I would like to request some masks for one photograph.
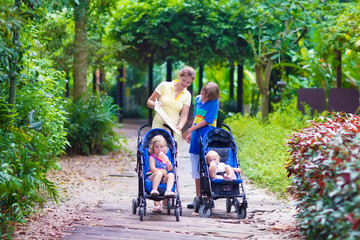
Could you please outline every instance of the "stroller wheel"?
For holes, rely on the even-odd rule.
[[[226,198],[226,212],[229,213],[230,213],[232,204],[232,202],[230,198]]]
[[[143,221],[144,219],[145,212],[143,207],[140,207],[139,209],[140,221]]]
[[[200,217],[204,218],[208,218],[210,217],[212,213],[212,210],[209,205],[208,207],[206,204],[202,204],[204,205],[201,205],[199,209],[199,213]]]
[[[247,214],[246,212],[246,208],[241,205],[239,205],[237,209],[237,215],[239,219],[245,219]]]
[[[134,199],[132,201],[132,210],[133,214],[136,214],[137,206],[137,201],[138,200]]]
[[[175,211],[176,221],[179,221],[180,215],[180,210],[177,206],[177,208],[175,208]]]
[[[236,212],[238,208],[241,204],[239,199],[238,198],[234,198],[233,204],[234,204],[235,210]]]
[[[179,208],[180,214],[181,217],[182,215],[182,209],[181,200],[178,198],[176,201],[176,207]]]
[[[199,212],[200,204],[200,197],[195,197],[193,202],[194,206],[194,212]]]
[[[168,199],[167,202],[167,215],[170,215],[171,213],[171,203],[172,199]]]

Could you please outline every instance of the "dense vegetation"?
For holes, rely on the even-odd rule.
[[[225,121],[233,130],[240,149],[239,158],[245,173],[254,181],[284,196],[291,179],[287,179],[284,166],[289,156],[286,140],[295,129],[303,129],[310,116],[297,112],[294,99],[299,88],[315,87],[327,90],[335,87],[358,88],[360,76],[358,69],[360,40],[359,35],[360,5],[352,1],[259,0],[236,1],[232,0],[188,0],[178,1],[156,0],[145,1],[129,0],[1,0],[0,6],[0,236],[5,233],[10,234],[13,222],[20,222],[48,197],[56,198],[56,187],[46,179],[47,171],[57,168],[57,158],[65,153],[106,153],[117,149],[122,145],[113,129],[118,126],[116,120],[124,116],[146,117],[145,100],[155,84],[176,77],[176,69],[186,64],[198,68],[197,78],[193,85],[194,96],[205,82],[214,81],[220,85],[223,108],[222,118],[244,107],[245,115],[236,114]],[[299,215],[304,234],[309,234],[310,240],[328,234],[334,239],[340,239],[350,228],[358,230],[359,209],[345,206],[348,222],[339,224],[336,211],[327,225],[323,220],[332,210],[326,208],[325,212],[313,212],[308,202],[299,205],[304,215]],[[335,176],[348,174],[336,163],[328,167]],[[357,149],[355,136],[344,140],[344,148]],[[310,202],[316,199],[317,187],[305,189],[312,193],[308,199],[300,198]],[[328,203],[333,204],[334,199],[322,195],[324,205],[315,207],[319,210]],[[349,184],[356,185],[358,180],[356,173],[351,173]],[[283,92],[276,84],[280,79],[288,85]],[[307,222],[313,215],[320,214],[313,226]],[[353,153],[344,151],[340,158],[346,159]],[[334,139],[342,138],[341,131],[335,131]],[[347,169],[354,169],[353,163],[344,163]],[[337,117],[338,121],[352,122],[345,117]],[[331,160],[332,154],[325,152],[326,156]],[[333,181],[323,185],[332,187]],[[357,237],[349,231],[349,237]],[[114,99],[121,108],[113,104]],[[339,225],[333,229],[331,223]],[[353,125],[358,128],[358,120]],[[338,204],[347,203],[347,199]]]
[[[24,222],[24,217],[33,211],[33,207],[40,205],[50,196],[56,199],[57,194],[56,187],[53,183],[46,179],[46,174],[49,170],[58,168],[56,160],[59,155],[64,152],[67,143],[64,125],[66,118],[64,107],[65,101],[63,97],[64,90],[62,86],[64,83],[62,74],[51,67],[51,63],[45,59],[31,57],[27,52],[24,57],[24,69],[20,72],[22,87],[17,91],[18,101],[14,114],[8,116],[7,111],[9,107],[2,92],[0,100],[0,120],[1,124],[0,133],[0,194],[0,234],[7,231],[12,222]],[[5,89],[9,84],[3,82],[0,89]]]

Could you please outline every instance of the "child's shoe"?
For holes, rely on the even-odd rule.
[[[175,195],[176,194],[172,191],[165,191],[165,192],[164,196],[167,197],[174,197]]]
[[[159,194],[160,193],[156,190],[152,190],[150,193],[151,196],[158,196]]]
[[[161,213],[162,211],[161,206],[154,206],[153,210],[151,211],[154,213]]]

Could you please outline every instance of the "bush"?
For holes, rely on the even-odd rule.
[[[289,155],[286,145],[286,138],[292,133],[294,128],[301,128],[305,126],[305,123],[308,118],[300,112],[296,110],[296,102],[294,102],[284,109],[279,109],[269,114],[269,122],[263,122],[261,116],[252,117],[247,115],[243,116],[238,114],[230,118],[226,119],[225,123],[229,125],[231,128],[238,147],[238,156],[241,167],[246,175],[259,186],[266,187],[271,191],[275,193],[280,197],[285,197],[286,193],[286,188],[290,185],[290,181],[287,176],[284,166]]]
[[[359,194],[360,184],[360,163],[359,159],[360,147],[360,117],[355,115],[343,116],[338,114],[331,117],[325,118],[320,122],[312,122],[311,126],[293,134],[289,140],[288,145],[291,149],[290,161],[287,170],[289,175],[293,175],[293,184],[290,190],[295,196],[297,208],[300,210],[297,216],[302,233],[309,239],[360,239],[360,198]]]
[[[15,110],[9,110],[9,106],[6,101],[9,86],[7,81],[0,82],[0,124],[0,229],[0,238],[4,233],[11,237],[12,226],[14,222],[25,222],[25,216],[31,213],[36,206],[41,206],[48,196],[56,199],[57,193],[56,188],[53,183],[46,179],[46,175],[49,170],[58,168],[56,160],[59,154],[63,153],[67,142],[65,136],[66,134],[63,127],[65,119],[63,91],[64,82],[61,73],[51,68],[51,63],[47,60],[29,57],[25,54],[23,63],[24,69],[19,77],[20,86],[17,90],[17,102]]]
[[[68,105],[69,121],[66,125],[68,132],[67,138],[70,143],[70,146],[67,150],[68,153],[79,154],[105,154],[111,151],[118,151],[121,147],[121,142],[126,140],[124,137],[120,137],[118,133],[117,134],[114,127],[121,127],[117,122],[117,118],[116,113],[118,109],[117,105],[113,104],[112,98],[108,96],[103,96],[96,94],[92,94],[88,100],[81,99]]]

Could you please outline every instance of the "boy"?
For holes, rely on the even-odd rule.
[[[208,82],[201,90],[201,94],[196,97],[194,109],[194,119],[193,126],[191,127],[183,133],[183,137],[190,145],[190,154],[192,166],[192,176],[195,181],[196,195],[200,197],[200,173],[199,162],[200,156],[199,133],[203,137],[206,132],[216,127],[219,105],[220,92],[217,84],[213,82]],[[193,208],[193,204],[189,204],[187,208]]]

